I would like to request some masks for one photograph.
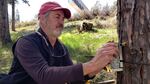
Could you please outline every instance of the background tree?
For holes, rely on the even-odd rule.
[[[16,11],[15,18],[16,16],[15,20],[16,22],[20,22],[20,16],[18,8]]]
[[[110,11],[111,9],[109,5],[107,3],[102,9],[100,13],[101,16],[110,16],[111,11],[110,13]]]
[[[9,29],[9,25],[8,12],[8,2],[10,2],[10,0],[0,0],[0,47],[5,44],[10,43],[8,42],[12,42],[11,39]],[[29,5],[28,1],[26,0],[22,0],[23,2]],[[11,18],[14,19],[16,18]]]
[[[9,31],[9,27],[8,14],[8,9],[7,0],[0,0],[0,47],[3,45],[8,43],[12,41],[11,40]]]
[[[93,16],[99,16],[100,14],[101,9],[101,5],[100,1],[96,1],[96,2],[92,8],[91,9],[91,14],[93,14]]]
[[[12,0],[12,31],[16,31],[15,28],[15,1],[17,0]]]
[[[150,84],[150,0],[118,0],[117,3],[118,11],[117,13],[118,25],[119,41],[121,45],[120,46],[120,51],[122,51],[123,61],[124,66],[123,69],[122,79],[120,80],[120,84]]]
[[[114,1],[113,5],[110,7],[110,16],[116,16],[117,12],[117,1]]]
[[[16,22],[15,15],[15,4],[19,2],[16,0],[9,0],[9,4],[13,5],[12,6],[12,22],[11,20],[12,24],[12,31],[15,31],[15,20]],[[29,2],[26,0],[22,0],[26,5],[27,3],[29,7],[30,6]]]

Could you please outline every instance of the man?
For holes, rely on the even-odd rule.
[[[84,78],[87,77],[91,77],[98,73],[101,70],[109,63],[112,61],[113,57],[117,55],[117,51],[118,51],[114,43],[108,43],[98,50],[95,56],[91,61],[81,64],[73,64],[71,60],[67,49],[58,39],[59,35],[60,36],[64,26],[64,19],[66,18],[70,18],[71,14],[69,10],[66,8],[61,7],[58,3],[54,2],[45,2],[41,7],[38,14],[39,24],[40,28],[35,32],[26,36],[24,36],[17,41],[14,45],[13,47],[13,51],[14,57],[12,66],[8,76],[3,79],[4,80],[9,80],[2,83],[3,84],[83,84]],[[7,82],[9,81],[10,83]]]

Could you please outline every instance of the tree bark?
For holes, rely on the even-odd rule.
[[[12,31],[15,31],[15,0],[12,0]]]
[[[118,29],[119,41],[120,47],[120,51],[122,51],[123,63],[123,78],[120,84],[150,84],[150,0],[118,0],[117,3],[118,12],[117,13]]]
[[[7,0],[0,0],[0,47],[3,45],[8,43],[11,42],[10,34],[9,30],[9,26],[8,15],[8,11]]]

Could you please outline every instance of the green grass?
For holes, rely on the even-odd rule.
[[[0,67],[0,73],[7,73],[9,71],[11,63],[12,63],[12,57],[13,59],[12,51],[11,51],[13,43],[20,37],[26,34],[30,33],[34,31],[34,26],[27,26],[29,27],[17,28],[17,32],[10,31],[12,32],[9,33],[11,33],[11,37],[13,42],[8,44],[4,45],[3,46],[0,50],[0,65],[1,69]]]
[[[73,31],[68,33],[66,32],[63,34],[62,35],[60,38],[62,41],[68,48],[73,59],[74,60],[78,62],[84,62],[90,59],[91,57],[91,56],[95,55],[96,49],[100,47],[101,47],[102,44],[104,44],[109,41],[113,41],[113,39],[116,43],[117,39],[117,36],[116,29],[98,29],[97,32],[89,32],[77,33],[76,29],[75,31],[74,29]]]
[[[12,59],[11,61],[12,57],[12,55],[11,48],[12,44],[10,44],[12,43],[8,44],[4,46],[0,49],[0,65],[1,69],[0,67],[0,73],[4,73],[8,72],[8,71],[10,68],[11,63]]]

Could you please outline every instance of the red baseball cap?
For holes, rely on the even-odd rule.
[[[49,11],[60,10],[62,10],[64,13],[65,18],[69,19],[71,17],[71,13],[69,9],[61,7],[62,6],[55,2],[47,2],[43,4],[40,9],[38,14],[38,18],[40,18],[40,15],[42,15]]]

